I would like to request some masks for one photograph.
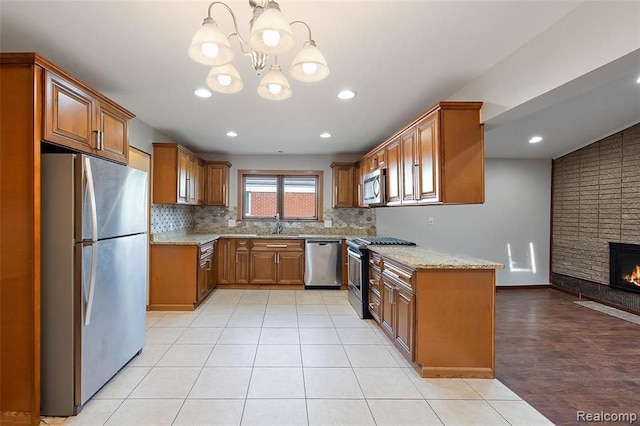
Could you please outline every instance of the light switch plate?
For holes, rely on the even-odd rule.
[[[231,227],[235,227],[236,225],[236,220],[234,219],[230,219],[228,222],[228,226]]]
[[[324,222],[324,226],[325,228],[329,228],[332,227],[332,221],[330,220],[325,220]]]

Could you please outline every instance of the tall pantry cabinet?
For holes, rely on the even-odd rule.
[[[0,318],[0,424],[20,425],[25,424],[38,425],[40,417],[40,277],[40,158],[42,141],[123,163],[128,161],[128,121],[135,116],[84,84],[35,53],[0,53],[0,60],[0,167]]]

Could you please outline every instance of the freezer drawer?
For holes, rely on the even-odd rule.
[[[342,279],[341,275],[342,269],[341,255],[342,249],[342,244],[340,240],[306,240],[305,245],[305,288],[340,288]]]

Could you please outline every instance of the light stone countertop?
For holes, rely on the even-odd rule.
[[[201,245],[220,238],[241,238],[264,239],[341,239],[346,237],[343,235],[314,234],[245,234],[239,233],[225,234],[203,233],[179,232],[168,232],[152,234],[151,244],[164,245]]]
[[[463,255],[459,255],[435,250],[420,246],[381,246],[371,245],[368,249],[401,263],[418,270],[421,269],[503,269],[505,265],[498,263]]]

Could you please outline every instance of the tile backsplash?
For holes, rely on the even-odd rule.
[[[219,233],[226,231],[230,233],[244,232],[257,233],[270,233],[275,221],[237,221],[235,227],[228,227],[229,220],[237,220],[237,207],[196,206],[152,204],[152,223],[151,230],[153,234],[176,231],[212,232]],[[323,222],[291,221],[281,221],[284,225],[283,233],[316,233],[321,234],[342,233],[346,232],[355,235],[376,235],[376,218],[374,209],[366,209],[354,208],[352,209],[328,209],[324,211],[323,217],[324,221],[331,221],[331,227],[326,228]]]
[[[158,233],[193,229],[194,224],[193,217],[193,206],[166,204],[153,204],[151,210],[151,233],[154,234]]]

